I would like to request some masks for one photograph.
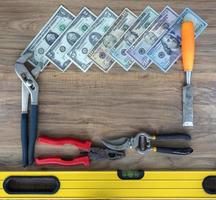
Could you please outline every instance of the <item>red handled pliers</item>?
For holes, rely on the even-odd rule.
[[[124,151],[119,151],[113,150],[106,148],[95,147],[91,147],[92,143],[91,141],[85,140],[85,141],[67,137],[68,138],[51,138],[43,136],[39,136],[41,137],[38,137],[37,142],[41,144],[47,144],[59,146],[64,146],[62,145],[68,144],[73,145],[77,147],[81,150],[80,155],[79,157],[69,160],[65,160],[59,157],[55,157],[37,158],[35,159],[35,163],[38,165],[45,165],[54,164],[54,165],[71,166],[80,165],[89,166],[90,162],[91,161],[106,160],[104,159],[113,160],[120,159],[124,157],[125,157],[125,155]]]

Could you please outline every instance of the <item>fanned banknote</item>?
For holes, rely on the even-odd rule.
[[[46,52],[49,48],[54,42],[66,29],[73,21],[75,17],[72,13],[62,6],[60,6],[57,10],[52,16],[42,29],[34,38],[30,44],[27,47],[22,54],[29,53],[33,53],[32,57],[28,60],[32,65],[36,67],[40,67],[42,71],[45,67],[49,62],[49,61],[45,55]]]
[[[146,54],[149,49],[158,41],[159,41],[162,36],[167,33],[172,25],[176,22],[178,15],[175,11],[170,8],[171,7],[166,6],[164,9],[156,19],[147,29],[132,45],[129,49],[126,50],[126,53],[132,57],[138,64],[141,68],[145,70],[151,64],[151,60],[148,58]]]
[[[99,40],[91,51],[88,56],[90,57],[99,68],[105,72],[108,72],[110,68],[114,65],[115,61],[109,53],[110,50],[113,46],[136,20],[136,15],[128,9],[126,7],[114,23],[109,29],[103,37]]]
[[[102,12],[97,18],[90,28],[87,31],[75,44],[67,55],[72,59],[73,63],[83,71],[85,72],[92,66],[93,62],[87,55],[98,41],[107,31],[114,22],[116,20],[117,16],[112,10],[107,7]]]
[[[134,23],[126,32],[115,45],[111,48],[110,53],[111,56],[117,61],[119,65],[125,69],[127,71],[131,68],[134,63],[134,59],[130,57],[130,56],[126,54],[126,51],[136,40],[149,26],[158,16],[158,13],[153,9],[149,6],[147,6]]]
[[[72,62],[70,58],[66,55],[71,49],[75,43],[88,29],[93,23],[96,18],[96,14],[95,16],[88,8],[84,7],[77,16],[72,23],[65,31],[52,45],[47,52],[46,55],[51,62],[59,69],[62,71],[64,71],[70,66]]]
[[[188,20],[193,22],[195,31],[195,37],[196,39],[207,26],[207,23],[203,20],[190,9],[186,8],[179,17],[177,21],[166,35],[163,36],[161,40],[152,47],[147,54],[152,61],[163,71],[165,72],[169,70],[171,66],[175,63],[180,56],[181,54],[181,25],[183,20]]]

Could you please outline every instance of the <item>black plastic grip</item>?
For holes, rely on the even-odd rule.
[[[34,156],[35,144],[37,136],[38,124],[38,105],[31,105],[30,116],[30,128],[29,137],[28,156],[28,164],[31,165],[33,164],[34,160]]]
[[[193,149],[189,147],[183,148],[177,148],[161,147],[157,147],[157,152],[169,154],[183,155],[187,155],[192,153],[193,151]]]
[[[28,114],[26,113],[22,113],[21,116],[21,136],[22,152],[22,163],[23,167],[26,167],[28,164]]]
[[[187,141],[191,140],[191,136],[187,134],[183,133],[175,133],[173,134],[164,134],[158,135],[157,134],[156,139],[161,141],[170,140],[189,140]]]

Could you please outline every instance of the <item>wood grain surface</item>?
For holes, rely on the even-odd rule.
[[[90,8],[95,14],[99,14],[106,5],[119,14],[126,6],[138,15],[149,4],[159,13],[167,4],[179,13],[188,6],[206,20],[209,25],[196,42],[196,55],[194,71],[192,80],[194,88],[194,129],[182,129],[182,89],[184,78],[180,61],[174,65],[168,73],[161,72],[153,64],[146,72],[136,65],[127,73],[116,64],[107,75],[94,66],[87,73],[83,73],[73,64],[65,73],[59,72],[51,63],[41,74],[38,81],[40,87],[39,104],[39,135],[44,135],[56,137],[68,136],[93,140],[96,145],[100,145],[103,138],[112,138],[133,135],[142,130],[151,133],[165,133],[182,132],[191,134],[192,140],[190,144],[195,152],[189,156],[170,156],[154,153],[143,156],[131,150],[127,152],[127,157],[121,160],[92,163],[90,168],[78,167],[31,167],[27,170],[40,169],[54,169],[69,170],[82,169],[99,170],[122,169],[144,169],[148,170],[161,169],[173,170],[178,169],[216,169],[216,67],[215,63],[216,55],[216,1],[212,0],[176,0],[172,1],[154,0],[68,0],[62,1],[46,0],[0,0],[0,122],[0,170],[24,170],[21,166],[20,123],[21,103],[21,83],[14,71],[14,64],[19,55],[47,21],[61,3],[76,15],[84,5]],[[60,155],[71,156],[77,150],[68,146],[56,149],[37,145],[36,150],[36,155]]]

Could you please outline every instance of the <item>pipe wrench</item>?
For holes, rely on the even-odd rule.
[[[32,55],[31,53],[27,53],[18,58],[15,65],[15,71],[18,77],[21,79],[22,83],[22,102],[21,125],[21,132],[22,154],[22,163],[24,167],[25,167],[32,164],[34,160],[34,148],[37,135],[38,123],[38,99],[39,87],[35,79],[37,78],[40,72],[40,68],[35,68],[30,72],[24,64]],[[29,103],[29,98],[30,100],[30,106]]]

